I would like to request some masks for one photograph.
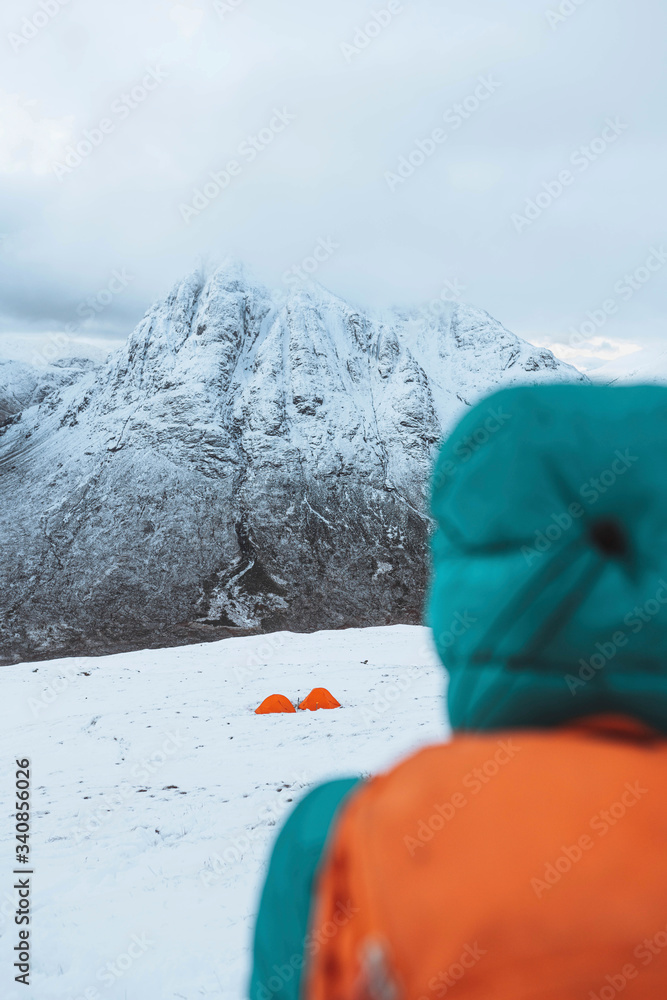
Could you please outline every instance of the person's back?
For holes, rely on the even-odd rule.
[[[320,948],[309,966],[307,1000],[338,998],[443,997],[456,985],[456,995],[474,1000],[531,998],[612,997],[609,991],[642,976],[633,996],[665,999],[667,982],[667,885],[664,854],[667,841],[667,741],[650,736],[650,731],[622,719],[603,718],[548,733],[538,730],[459,737],[450,744],[428,748],[372,782],[350,800],[339,821],[331,851],[320,879],[312,927],[325,928],[343,908],[350,916]]]
[[[294,925],[288,949],[272,948],[273,969],[301,950],[306,967],[300,983],[306,1000],[426,1000],[448,996],[513,1000],[542,997],[610,1000],[627,987],[637,999],[663,1000],[667,987],[667,878],[662,856],[667,839],[667,628],[667,389],[555,386],[502,392],[470,412],[442,449],[434,480],[433,514],[437,521],[429,615],[437,647],[449,672],[448,706],[456,736],[451,743],[424,749],[387,774],[357,785],[322,786],[288,823],[277,847],[259,918],[252,1000],[296,996],[297,977],[269,976],[267,928],[280,883],[286,896],[291,853],[304,817],[317,828],[312,855],[313,903],[308,902],[308,933]],[[317,813],[316,801],[330,788],[328,803]]]

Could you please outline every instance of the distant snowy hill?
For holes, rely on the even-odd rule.
[[[661,346],[645,348],[632,354],[623,356],[608,362],[589,373],[590,380],[597,383],[610,384],[625,383],[630,382],[652,384],[667,384],[667,349]]]
[[[60,388],[72,384],[86,372],[95,367],[91,360],[83,358],[69,358],[39,367],[14,360],[0,360],[0,427],[6,423],[8,419],[24,410],[41,402],[50,394]]]
[[[71,385],[51,385],[45,394],[29,391],[27,374],[16,369],[20,390],[4,387],[14,412],[0,429],[1,568],[0,581],[4,660],[183,643],[249,631],[419,622],[425,586],[426,487],[436,445],[464,409],[495,388],[522,382],[585,380],[578,371],[516,337],[484,311],[448,301],[437,313],[426,308],[375,315],[358,310],[316,284],[281,299],[250,279],[241,265],[228,262],[206,278],[195,271],[149,311],[125,344],[104,366],[80,372]]]

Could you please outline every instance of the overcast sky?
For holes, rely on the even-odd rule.
[[[238,254],[259,278],[275,288],[319,246],[315,277],[332,291],[362,306],[409,305],[451,294],[486,309],[513,331],[587,367],[640,346],[656,347],[663,336],[667,278],[667,215],[665,195],[665,125],[667,8],[663,0],[455,0],[335,0],[113,0],[2,0],[0,30],[0,355],[26,358],[55,334],[68,329],[67,352],[110,347],[128,335],[147,307],[201,260]]]

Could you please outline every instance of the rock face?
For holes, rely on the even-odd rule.
[[[0,432],[2,662],[198,641],[246,631],[299,630],[420,621],[425,586],[428,522],[425,497],[434,448],[464,407],[497,387],[521,382],[582,380],[581,373],[514,336],[483,311],[445,301],[440,310],[397,311],[375,316],[359,311],[315,284],[282,300],[249,279],[240,265],[228,262],[207,278],[194,272],[149,311],[124,346],[104,366],[80,371],[71,385],[53,383],[47,392],[4,392],[13,401]]]

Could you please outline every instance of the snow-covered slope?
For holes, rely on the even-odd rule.
[[[5,659],[172,644],[244,630],[307,629],[420,621],[425,581],[426,487],[436,444],[463,409],[493,389],[518,382],[582,380],[581,373],[514,336],[486,313],[463,304],[445,303],[438,313],[426,309],[373,315],[359,311],[317,285],[293,292],[285,301],[249,279],[242,267],[232,261],[205,278],[194,272],[149,311],[122,349],[101,369],[97,368],[13,418],[0,432],[0,532],[3,542],[0,584]]]
[[[667,349],[661,346],[654,346],[643,349],[608,362],[591,372],[590,377],[593,382],[607,384],[637,383],[652,384],[667,384]]]
[[[270,845],[285,814],[312,785],[335,776],[374,773],[419,746],[447,737],[443,670],[436,663],[426,628],[396,626],[300,635],[281,633],[170,649],[8,666],[2,669],[3,695],[0,710],[0,748],[7,772],[16,756],[32,758],[33,957],[31,990],[12,981],[16,894],[8,877],[0,893],[0,950],[3,1000],[120,1000],[244,1000],[253,920]],[[314,686],[326,686],[342,702],[339,710],[256,717],[253,710],[271,692],[302,699]],[[1,843],[11,841],[9,808],[2,811]]]

